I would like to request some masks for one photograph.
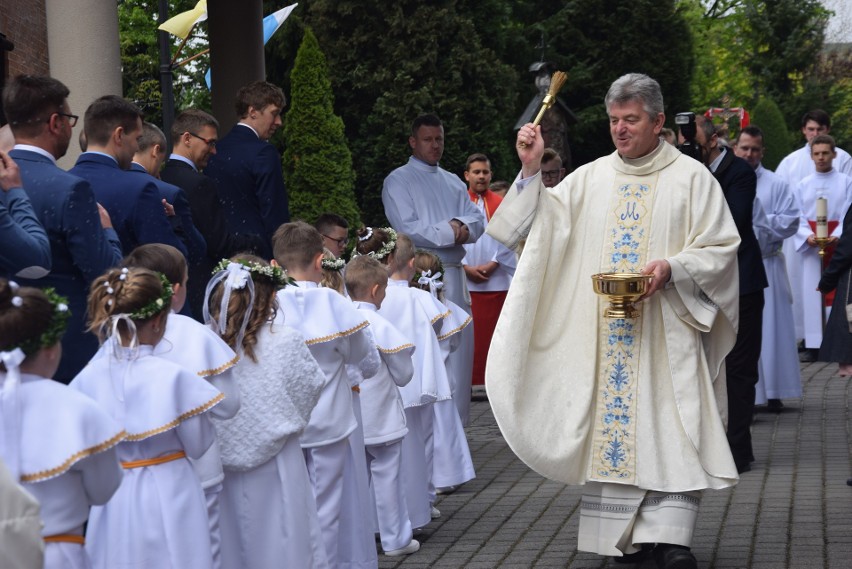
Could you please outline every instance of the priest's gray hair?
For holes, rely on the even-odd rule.
[[[630,73],[622,76],[613,82],[605,98],[605,103],[608,114],[612,104],[623,104],[630,101],[641,101],[644,109],[653,121],[658,114],[664,112],[664,104],[660,86],[658,82],[645,74],[635,73]]]

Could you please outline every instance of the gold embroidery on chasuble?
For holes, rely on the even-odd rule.
[[[599,346],[596,408],[589,474],[589,480],[634,484],[636,472],[636,402],[638,394],[638,379],[642,304],[636,304],[641,316],[635,319],[610,319],[603,316],[606,300],[602,297],[599,302],[601,340]],[[606,222],[601,272],[640,272],[647,262],[648,238],[656,176],[637,184],[635,177],[617,176]]]

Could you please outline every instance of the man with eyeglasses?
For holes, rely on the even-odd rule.
[[[266,81],[256,81],[240,88],[236,96],[235,107],[239,121],[218,143],[216,151],[204,173],[216,181],[227,222],[232,231],[260,234],[264,240],[262,255],[266,258],[272,258],[271,236],[279,226],[289,221],[288,199],[283,179],[281,158],[276,148],[268,141],[281,125],[281,113],[286,102],[284,94],[280,88]]]
[[[562,159],[556,150],[552,148],[546,148],[542,156],[541,163],[542,184],[546,187],[555,187],[565,176],[566,170],[563,166]]]
[[[86,300],[89,284],[98,276],[122,260],[121,244],[107,213],[97,202],[88,181],[59,169],[55,161],[66,153],[78,117],[70,112],[67,100],[69,89],[53,78],[20,74],[7,84],[3,94],[3,108],[17,143],[9,154],[19,167],[21,180],[35,212],[50,241],[52,268],[48,275],[38,280],[15,278],[20,285],[40,287],[53,287],[57,293],[67,298],[71,316],[67,330],[62,340],[62,359],[54,379],[67,384],[78,373],[95,353],[98,346],[96,338],[85,331]]]
[[[344,252],[349,240],[349,236],[348,231],[349,225],[347,220],[341,216],[333,213],[324,213],[317,218],[314,226],[323,238],[324,247],[330,251],[334,256],[339,258]]]
[[[209,157],[216,152],[219,122],[211,115],[198,109],[187,109],[180,113],[173,123],[171,133],[173,150],[161,173],[161,179],[184,190],[188,199],[194,223],[207,243],[207,254],[200,260],[189,264],[188,300],[194,317],[201,320],[205,288],[214,266],[223,258],[229,258],[239,252],[259,252],[263,250],[264,242],[260,235],[239,233],[228,227],[219,196],[219,192],[215,181],[201,172],[207,165]]]

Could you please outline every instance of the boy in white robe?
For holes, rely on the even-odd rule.
[[[298,330],[304,337],[309,349],[327,378],[317,404],[300,438],[315,494],[320,523],[329,563],[333,567],[367,568],[378,566],[376,550],[370,524],[366,522],[366,512],[354,513],[360,506],[369,489],[358,484],[361,478],[355,471],[355,459],[349,437],[358,427],[353,405],[352,390],[359,388],[350,385],[345,364],[358,364],[374,349],[363,330],[370,322],[341,295],[329,288],[321,288],[323,248],[322,237],[316,229],[302,221],[283,224],[273,235],[273,249],[276,263],[285,269],[296,284],[278,292],[279,309],[286,324]],[[350,558],[340,558],[340,550],[350,552]]]
[[[92,399],[60,383],[51,380],[58,367],[61,354],[61,338],[69,312],[65,300],[49,289],[45,292],[0,279],[0,416],[0,457],[6,463],[15,481],[19,481],[41,506],[45,569],[88,567],[90,563],[84,547],[83,527],[89,516],[91,506],[105,504],[119,488],[123,473],[116,454],[116,446],[127,434]],[[0,553],[1,567],[21,567]]]
[[[385,264],[390,277],[386,294],[379,313],[394,324],[416,347],[414,354],[414,379],[400,389],[405,410],[408,433],[403,440],[403,477],[408,488],[406,495],[410,519],[414,528],[422,527],[441,515],[435,506],[435,488],[432,478],[434,467],[434,404],[441,396],[451,393],[437,337],[443,320],[450,312],[428,293],[418,289],[410,288],[409,283],[414,274],[414,246],[410,238],[389,228],[363,228],[358,234],[357,253],[375,258]]]
[[[795,192],[801,214],[798,232],[790,238],[798,255],[800,282],[800,296],[794,299],[794,313],[801,315],[805,345],[807,349],[818,349],[822,341],[822,315],[826,311],[821,294],[816,289],[824,267],[819,254],[819,248],[815,240],[816,200],[821,197],[827,199],[827,219],[829,226],[829,244],[835,243],[842,234],[842,220],[852,201],[852,179],[833,168],[833,161],[836,156],[834,139],[828,135],[818,135],[810,141],[811,155],[816,169],[815,173],[804,178],[797,186]]]
[[[414,539],[408,512],[401,473],[402,441],[408,431],[401,397],[398,387],[403,387],[410,382],[414,374],[412,355],[415,347],[392,324],[378,313],[386,294],[388,275],[383,265],[370,257],[358,256],[348,264],[346,274],[346,287],[355,305],[370,321],[370,330],[381,357],[381,367],[376,375],[361,382],[362,406],[365,446],[375,503],[379,531],[384,552],[388,556],[400,556],[419,551],[420,543]]]
[[[167,244],[151,243],[137,247],[123,261],[124,266],[145,268],[163,274],[172,285],[174,293],[171,302],[171,312],[166,324],[163,340],[155,348],[154,355],[175,363],[207,381],[224,395],[222,402],[211,410],[211,417],[227,420],[236,414],[240,406],[240,394],[231,370],[239,359],[236,353],[208,327],[187,316],[180,314],[186,302],[187,291],[188,269],[185,257],[179,250]],[[214,442],[201,458],[190,460],[201,482],[207,503],[214,569],[221,567],[220,551],[221,535],[219,524],[219,495],[224,477],[218,441]],[[102,355],[106,349],[102,346],[97,354]]]

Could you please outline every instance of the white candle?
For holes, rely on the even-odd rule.
[[[827,206],[827,199],[824,197],[818,197],[816,200],[816,236],[819,240],[821,238],[823,239],[828,237]]]

